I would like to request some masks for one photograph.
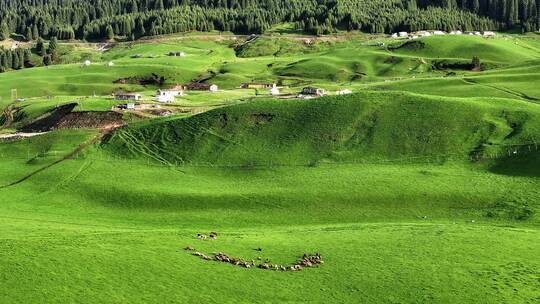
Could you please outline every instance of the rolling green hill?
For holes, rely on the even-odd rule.
[[[538,46],[532,46],[525,40],[508,37],[500,39],[488,39],[476,36],[460,35],[452,36],[431,36],[417,41],[423,42],[418,45],[411,44],[398,48],[394,51],[395,53],[417,57],[434,58],[464,59],[469,60],[474,56],[479,56],[485,61],[502,64],[513,64],[525,61],[537,60],[540,59],[540,54]]]
[[[466,159],[472,155],[482,155],[489,157],[506,149],[507,145],[529,144],[540,141],[540,110],[537,105],[506,99],[454,99],[399,93],[365,92],[347,96],[301,101],[287,101],[265,100],[220,109],[187,119],[175,119],[125,128],[115,133],[105,147],[124,156],[135,157],[146,155],[161,161],[172,163],[235,165],[308,165],[326,161],[337,162],[351,162],[380,161],[397,159],[442,162],[449,159]]]
[[[197,36],[164,38],[119,44],[104,52],[92,51],[93,65],[67,64],[0,73],[0,110],[0,125],[10,119],[0,136],[37,124],[70,103],[74,112],[108,112],[120,102],[109,95],[114,89],[142,92],[146,104],[158,111],[152,98],[159,85],[135,83],[153,73],[166,78],[166,85],[194,80],[220,84],[221,92],[190,92],[169,105],[161,104],[159,110],[187,108],[188,112],[175,112],[169,116],[149,115],[131,119],[138,111],[119,111],[127,124],[119,129],[64,129],[25,139],[0,139],[0,303],[164,303],[265,303],[538,303],[540,215],[540,91],[535,82],[540,74],[539,43],[534,36],[501,34],[496,38],[444,36],[419,39],[423,48],[399,47],[404,41],[370,35],[321,37],[262,37],[238,50],[242,38]],[[320,252],[325,264],[300,271],[272,271],[204,260],[183,249],[188,245],[208,255],[219,251],[260,264],[266,262],[289,265],[307,253]],[[278,82],[287,96],[272,99],[266,90],[238,89],[240,82]],[[313,99],[292,98],[306,85],[326,88],[330,96]],[[472,71],[462,65],[476,55],[486,64],[484,71]],[[196,238],[213,230],[219,234],[216,240]],[[22,101],[12,102],[9,91],[15,86]],[[335,96],[335,89],[352,89],[355,94]],[[185,58],[168,56],[169,52],[186,52]],[[128,83],[113,83],[123,77]],[[446,68],[442,63],[459,63]],[[200,107],[201,113],[188,111]]]

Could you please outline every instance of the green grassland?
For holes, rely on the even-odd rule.
[[[168,106],[208,108],[209,112],[133,121],[109,134],[94,129],[58,130],[23,140],[0,142],[0,303],[537,303],[540,299],[540,146],[540,43],[535,35],[501,35],[495,38],[460,36],[423,38],[421,46],[381,37],[343,35],[305,42],[306,37],[290,36],[286,25],[271,30],[284,35],[262,37],[238,48],[244,41],[217,36],[164,37],[158,40],[116,45],[105,53],[90,49],[93,65],[84,68],[75,63],[0,73],[0,108],[18,107],[18,117],[6,132],[11,132],[45,115],[60,105],[77,102],[76,111],[107,111],[119,103],[109,96],[115,90],[138,90],[151,104],[156,85],[114,84],[115,79],[164,75],[167,85],[195,80],[220,84],[220,93],[192,92]],[[221,252],[251,260],[260,257],[281,264],[291,264],[305,253],[321,252],[325,264],[296,273],[251,269],[201,259],[182,249],[189,245],[207,254]],[[297,92],[305,85],[322,86],[330,91],[351,88],[356,94],[308,100],[270,98],[265,90],[240,90],[240,83],[253,81],[281,82],[284,92]],[[441,61],[467,64],[477,55],[485,65],[483,72],[462,68],[434,68]],[[197,233],[219,232],[217,240],[199,240]],[[16,87],[24,101],[11,103],[10,89]],[[187,57],[168,57],[170,51],[185,51]]]
[[[308,46],[302,39],[274,38],[263,37],[241,47],[241,41],[230,41],[218,39],[174,38],[150,42],[120,44],[103,53],[94,50],[92,66],[84,68],[78,63],[21,70],[0,75],[0,106],[8,104],[12,88],[17,88],[19,97],[25,98],[52,95],[70,95],[74,96],[107,95],[116,90],[141,91],[156,88],[132,84],[113,84],[117,79],[133,77],[145,78],[154,74],[165,77],[167,83],[171,84],[202,80],[220,85],[224,89],[237,88],[242,82],[259,81],[279,81],[296,89],[308,84],[324,86],[334,90],[345,87],[359,89],[369,86],[386,89],[406,90],[436,95],[437,88],[450,87],[440,95],[463,96],[486,96],[486,90],[492,90],[483,84],[485,77],[496,77],[485,81],[495,85],[508,82],[511,90],[538,98],[537,86],[530,86],[526,83],[537,75],[540,63],[540,53],[537,40],[529,37],[511,36],[492,38],[461,36],[430,37],[419,40],[423,46],[419,49],[401,41],[378,39],[374,41],[385,42],[385,46],[378,46],[364,40],[352,39],[316,40]],[[461,70],[443,70],[433,69],[433,63],[444,60],[469,64],[473,56],[478,56],[489,69],[482,74]],[[500,90],[492,94],[502,97],[516,97],[511,93]],[[168,52],[184,51],[187,57],[169,57]],[[478,79],[478,83],[461,84],[463,78]],[[448,77],[450,71],[455,72],[456,76]],[[114,63],[113,67],[107,66],[110,61]],[[236,56],[235,45],[238,49]],[[85,48],[86,52],[92,48]]]

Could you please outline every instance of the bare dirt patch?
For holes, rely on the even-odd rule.
[[[77,129],[81,128],[100,129],[110,129],[119,127],[125,124],[121,113],[109,111],[105,112],[94,112],[90,111],[82,112],[73,112],[73,110],[77,105],[76,103],[72,103],[57,108],[33,122],[20,129],[24,133],[46,132],[48,131],[60,129]]]

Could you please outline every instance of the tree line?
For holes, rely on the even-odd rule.
[[[319,34],[331,33],[337,30],[360,30],[371,33],[387,33],[405,30],[436,29],[445,30],[501,30],[518,28],[524,31],[534,31],[540,29],[540,0],[17,0],[0,0],[0,41],[14,34],[26,40],[49,39],[54,36],[61,40],[76,39],[97,40],[112,39],[116,37],[135,39],[140,37],[188,31],[230,31],[240,34],[261,33],[274,25],[285,22],[293,23],[297,29],[308,33]]]
[[[5,49],[4,47],[0,47],[0,73],[4,72],[10,69],[19,69],[31,67],[33,66],[30,59],[31,57],[31,53],[30,49],[24,49],[20,48],[12,50],[10,49]]]
[[[54,61],[58,59],[58,41],[56,37],[52,37],[47,46],[42,38],[38,36],[34,47],[35,55],[41,60],[37,62],[32,60],[32,49],[20,47],[10,49],[0,46],[0,74],[9,70],[17,70],[25,68],[30,68],[35,66],[35,63],[45,65],[50,65],[54,63]]]

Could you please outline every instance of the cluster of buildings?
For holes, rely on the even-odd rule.
[[[270,95],[275,96],[280,95],[280,90],[277,85],[278,84],[272,83],[242,83],[240,86],[241,89],[269,89]]]
[[[479,31],[463,32],[458,30],[447,32],[442,31],[438,30],[428,31],[406,32],[402,32],[394,33],[390,36],[393,38],[403,38],[414,39],[424,37],[434,36],[451,35],[471,35],[487,37],[492,37],[496,35],[496,33],[492,31]]]
[[[170,88],[157,90],[154,100],[161,103],[170,103],[175,102],[177,97],[185,96],[185,91],[201,91],[216,92],[220,89],[216,84],[196,83],[190,83],[183,85],[177,85]],[[241,89],[268,89],[270,94],[270,95],[294,98],[295,97],[307,99],[322,97],[328,94],[325,89],[309,86],[303,88],[299,94],[280,94],[280,88],[274,83],[242,83],[240,86]],[[142,95],[138,93],[132,93],[121,92],[113,94],[116,100],[126,101],[128,103],[121,108],[129,110],[135,109],[135,103],[142,101]],[[348,89],[345,89],[336,91],[336,95],[343,95],[352,94],[352,91]]]
[[[184,91],[201,91],[218,92],[219,88],[216,84],[196,83],[190,83],[183,85],[177,85],[171,88],[167,89],[160,89],[157,91],[155,100],[159,102],[168,103],[174,102],[177,97],[185,95]],[[140,101],[142,97],[140,93],[125,93],[121,92],[119,93],[115,93],[114,96],[116,100],[131,101]]]
[[[296,97],[300,98],[309,99],[318,97],[322,97],[328,94],[326,90],[321,88],[313,87],[312,86],[304,87],[299,94],[295,95],[296,94],[290,94],[282,95],[280,92],[280,88],[274,83],[244,83],[239,87],[242,89],[270,89],[270,95],[274,96],[291,97]],[[352,91],[348,89],[336,91],[336,95],[341,95],[352,94]]]

